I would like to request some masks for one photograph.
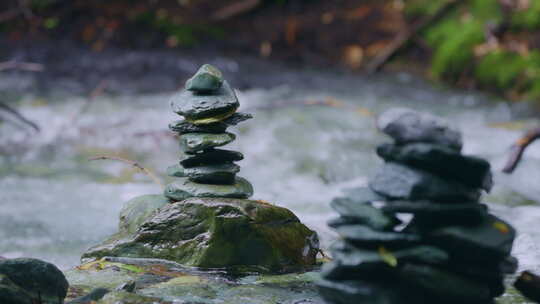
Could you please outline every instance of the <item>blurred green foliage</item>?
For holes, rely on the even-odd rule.
[[[522,9],[507,9],[506,15],[499,0],[466,0],[453,5],[443,17],[438,19],[423,30],[420,34],[433,51],[430,68],[432,75],[436,78],[456,82],[465,76],[470,77],[478,86],[499,92],[514,98],[540,99],[540,50],[530,46],[526,39],[533,36],[536,29],[540,29],[540,1],[530,1],[529,7]],[[449,2],[449,0],[411,0],[406,7],[406,13],[411,18],[421,18],[435,14]],[[488,41],[488,30],[503,24],[507,29],[502,37],[497,37],[496,42]],[[521,41],[520,49],[517,49],[515,41]]]

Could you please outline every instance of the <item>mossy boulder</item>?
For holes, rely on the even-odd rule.
[[[113,236],[102,244],[92,248],[84,254],[82,258],[97,258],[111,256],[157,258],[171,260],[187,266],[194,266],[204,268],[220,268],[243,269],[266,271],[286,271],[314,265],[318,249],[318,237],[316,233],[304,226],[290,210],[259,201],[221,198],[190,198],[185,200],[166,205],[145,220],[136,232]]]

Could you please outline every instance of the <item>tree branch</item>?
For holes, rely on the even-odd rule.
[[[31,127],[37,132],[41,131],[40,130],[39,126],[37,124],[23,116],[21,113],[4,103],[0,101],[0,110],[2,110],[11,114],[17,119],[27,125]]]
[[[163,189],[164,188],[162,183],[160,179],[150,170],[144,167],[137,162],[127,159],[119,157],[113,156],[98,156],[87,159],[90,161],[99,160],[114,160],[123,162],[132,166],[139,170],[143,173],[150,177],[151,179]]]
[[[540,128],[536,128],[531,130],[530,130],[511,147],[510,157],[507,162],[502,171],[503,172],[508,174],[512,173],[517,166],[521,159],[526,148],[534,141],[540,137]]]

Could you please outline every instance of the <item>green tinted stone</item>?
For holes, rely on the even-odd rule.
[[[180,147],[183,152],[192,153],[205,150],[210,148],[222,146],[227,144],[231,142],[236,138],[234,134],[230,133],[210,134],[212,133],[187,133],[189,134],[184,134],[179,137],[180,143]]]
[[[241,122],[252,118],[252,115],[244,113],[234,113],[234,114],[225,119],[221,121],[216,122],[207,124],[196,124],[189,122],[184,119],[178,120],[169,124],[169,129],[173,131],[181,134],[188,133],[221,133],[225,132],[228,127],[236,125]]]
[[[223,81],[223,77],[221,71],[209,64],[205,64],[201,66],[194,76],[186,81],[185,88],[190,91],[204,92],[213,91],[219,89],[222,85]]]
[[[186,120],[196,124],[208,124],[223,120],[234,114],[239,105],[238,100],[234,91],[225,80],[221,89],[210,93],[200,94],[185,90],[173,97],[171,104],[173,111],[178,114],[185,117]]]
[[[378,245],[401,244],[409,243],[413,244],[420,241],[420,235],[400,232],[385,232],[377,231],[367,226],[355,225],[343,225],[336,228],[335,229],[341,237],[353,243],[361,245]]]
[[[244,158],[242,153],[235,151],[226,150],[220,149],[212,149],[193,155],[188,155],[190,156],[179,161],[181,165],[186,168],[205,165],[218,164],[226,162],[239,161]]]
[[[387,230],[395,226],[396,220],[391,216],[386,215],[380,210],[367,203],[360,203],[349,198],[336,198],[330,203],[331,207],[343,217],[356,219],[358,224],[364,224],[376,230]]]
[[[248,198],[253,195],[253,187],[248,181],[243,178],[237,176],[234,184],[228,185],[220,185],[196,183],[187,178],[183,178],[166,186],[164,192],[165,196],[173,200],[180,201],[192,197],[207,197],[214,198],[218,197],[227,198]]]
[[[173,166],[169,167],[170,169],[171,176],[182,177],[188,177],[192,181],[197,183],[220,184],[233,184],[235,181],[235,175],[240,171],[240,167],[238,165],[231,163],[223,163],[214,165],[200,166],[188,168],[184,168],[178,165]]]

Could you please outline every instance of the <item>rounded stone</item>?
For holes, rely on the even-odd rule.
[[[216,122],[207,124],[195,124],[190,122],[185,119],[181,119],[173,122],[169,124],[169,128],[173,131],[181,134],[188,133],[221,133],[225,132],[228,127],[237,125],[239,123],[252,118],[252,115],[245,113],[235,113],[221,121]]]
[[[235,140],[236,136],[232,133],[222,133],[218,134],[202,133],[188,133],[180,136],[180,147],[183,152],[192,153],[205,150],[216,147],[222,146],[227,144]]]
[[[169,175],[177,177],[188,177],[192,181],[197,183],[220,184],[234,184],[235,180],[235,175],[240,171],[240,167],[238,165],[231,163],[222,163],[224,164],[219,164],[186,168],[177,165],[167,168]]]
[[[223,77],[221,71],[209,64],[205,64],[201,66],[194,76],[187,80],[185,86],[186,90],[193,91],[202,92],[206,92],[218,90],[222,85],[223,81]]]
[[[228,185],[220,185],[196,183],[186,178],[181,178],[177,181],[170,184],[165,187],[164,194],[167,198],[177,201],[180,201],[191,197],[228,198],[250,198],[253,194],[253,186],[245,179],[237,176],[234,184]]]

